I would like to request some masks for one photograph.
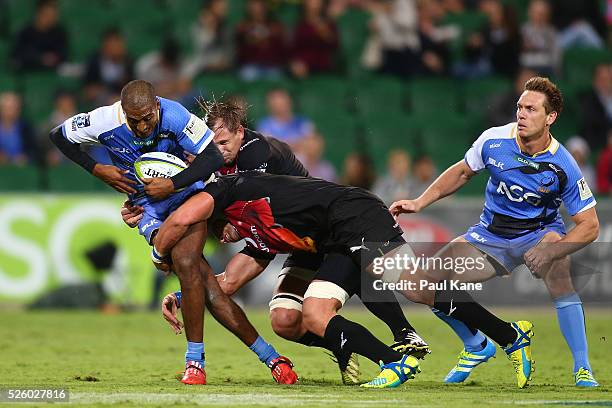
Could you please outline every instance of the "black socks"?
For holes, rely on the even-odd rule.
[[[379,340],[364,327],[354,322],[348,320],[337,314],[330,320],[326,329],[324,339],[331,351],[338,354],[354,352],[369,359],[377,364],[381,361],[386,364],[387,363],[401,360],[402,354],[393,350]]]
[[[506,347],[514,342],[517,337],[517,333],[510,324],[500,319],[491,313],[482,306],[474,301],[467,291],[461,290],[437,290],[435,294],[434,303],[434,307],[445,314],[463,322],[472,330],[480,330],[486,335],[492,339],[502,347]]]

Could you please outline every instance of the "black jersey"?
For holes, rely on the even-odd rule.
[[[259,133],[245,128],[243,141],[234,164],[221,169],[220,173],[224,175],[253,170],[263,172],[282,175],[305,176],[309,176],[307,171],[300,161],[296,158],[291,149],[286,143],[270,137],[266,137]]]
[[[386,241],[402,233],[380,199],[365,190],[359,188],[343,186],[320,179],[270,174],[258,172],[246,172],[234,175],[223,176],[206,186],[205,190],[214,198],[215,204],[214,215],[223,215],[237,230],[250,246],[269,253],[290,253],[298,251],[317,252],[340,247],[347,249],[364,241],[369,242]]]

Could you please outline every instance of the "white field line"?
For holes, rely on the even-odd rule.
[[[334,394],[326,396],[304,395],[281,396],[268,393],[216,394],[205,394],[207,393],[185,395],[169,393],[108,393],[71,393],[70,398],[70,404],[110,404],[132,403],[142,405],[153,404],[157,405],[176,404],[234,406],[246,405],[279,406],[295,406],[314,405],[327,406],[331,404],[336,404],[346,406],[353,406],[397,404],[406,403],[404,399],[382,400],[384,401],[374,400],[347,399],[345,395]]]

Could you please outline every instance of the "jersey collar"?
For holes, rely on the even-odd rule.
[[[516,123],[512,130],[517,147],[522,154],[534,158],[540,156],[548,152],[555,154],[561,144],[554,138],[552,134],[550,134],[551,139],[547,147],[543,150],[535,153],[531,156],[523,152],[521,148],[521,144],[519,140],[517,127]]]

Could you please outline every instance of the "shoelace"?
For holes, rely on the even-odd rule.
[[[583,368],[581,368],[576,374],[576,379],[579,381],[595,381],[594,377],[590,371]]]

